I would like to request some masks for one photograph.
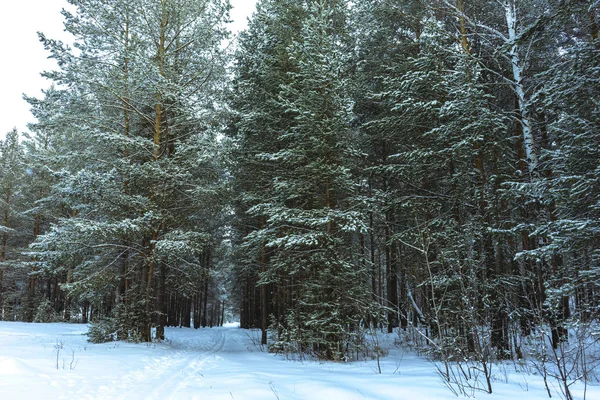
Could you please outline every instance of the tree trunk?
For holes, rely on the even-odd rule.
[[[225,300],[223,300],[222,303],[221,317],[220,326],[223,326],[225,322]]]
[[[369,214],[369,235],[370,251],[371,273],[371,285],[372,297],[374,304],[379,304],[379,298],[380,294],[378,291],[378,267],[380,266],[376,263],[375,248],[375,242],[373,220],[373,214],[371,211]],[[373,328],[376,328],[378,324],[377,317],[373,314],[372,320],[372,324]]]
[[[2,234],[2,238],[0,252],[0,320],[1,322],[4,318],[3,290],[4,265],[6,258],[7,244],[8,236],[8,232],[4,231]],[[9,223],[9,214],[10,194],[10,190],[6,195],[5,204],[3,224],[6,229]]]
[[[71,315],[70,311],[71,305],[71,297],[68,292],[64,292],[65,299],[64,308],[64,320],[66,321],[70,321]],[[70,267],[67,273],[67,281],[66,279],[67,284],[71,284],[72,278],[73,273],[71,268]]]
[[[158,229],[153,232],[152,240],[146,247],[148,248],[150,258],[148,262],[147,270],[145,294],[145,325],[142,340],[149,343],[152,339],[151,332],[152,325],[153,293],[153,287],[154,281],[153,279],[155,271],[155,244],[158,237]]]
[[[386,241],[386,292],[387,302],[386,306],[389,307],[387,318],[388,325],[387,326],[388,333],[392,333],[394,328],[398,327],[398,309],[397,286],[397,260],[396,247],[391,235],[391,229],[388,224],[391,224],[391,218],[388,217],[387,225],[385,229]]]
[[[204,280],[203,306],[201,325],[203,327],[207,327],[207,311],[208,297],[209,279],[210,281],[209,269],[210,257],[207,249],[206,258],[206,266],[205,264],[206,272],[206,276]]]
[[[261,344],[266,346],[268,338],[267,335],[268,322],[267,309],[267,305],[266,284],[262,284],[260,288],[261,314]],[[264,244],[261,248],[260,259],[261,273],[264,275],[266,272],[266,257]],[[263,229],[266,223],[265,217],[261,217],[261,229]]]
[[[161,262],[159,269],[159,285],[157,303],[158,316],[157,321],[156,336],[157,340],[164,340],[165,338],[164,332],[165,330],[167,312],[166,305],[166,266],[164,262]]]
[[[505,12],[508,34],[508,44],[510,45],[509,56],[511,60],[513,75],[513,83],[518,103],[518,107],[520,115],[520,123],[522,127],[523,141],[522,141],[529,173],[532,177],[537,167],[538,161],[537,152],[535,148],[535,142],[531,126],[529,109],[527,102],[522,76],[523,68],[519,54],[519,45],[517,39],[517,18],[515,0],[507,0],[505,4]]]

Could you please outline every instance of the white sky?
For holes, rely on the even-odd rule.
[[[63,31],[62,16],[59,11],[65,6],[69,6],[66,0],[3,0],[2,14],[3,18],[0,24],[0,37],[3,38],[2,45],[2,55],[0,63],[0,138],[4,138],[5,134],[15,126],[20,132],[27,131],[26,124],[34,119],[30,114],[28,104],[22,100],[23,92],[29,96],[41,96],[41,88],[46,88],[51,84],[39,75],[41,71],[55,69],[56,65],[53,60],[47,59],[48,54],[36,37],[39,30],[50,38],[68,41],[68,35]],[[246,27],[246,19],[254,11],[256,0],[230,0],[233,7],[230,15],[234,22],[230,27],[234,33]]]

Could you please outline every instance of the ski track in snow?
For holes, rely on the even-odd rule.
[[[215,367],[216,354],[224,349],[227,339],[227,328],[214,328],[194,338],[186,336],[168,341],[166,348],[174,350],[168,356],[147,358],[145,365],[142,369],[130,372],[124,376],[108,385],[102,387],[98,394],[99,398],[126,399],[131,396],[131,388],[138,388],[137,393],[152,388],[147,397],[153,399],[178,399],[181,391],[192,383],[200,382],[204,372]]]
[[[285,400],[360,400],[364,399],[423,400],[451,399],[456,398],[442,383],[432,364],[422,358],[392,346],[389,356],[381,359],[382,374],[377,373],[377,362],[373,360],[351,363],[323,363],[311,361],[290,361],[280,356],[263,352],[256,346],[258,333],[239,329],[235,326],[197,329],[179,328],[166,328],[167,341],[161,343],[139,344],[120,342],[89,344],[84,335],[88,326],[71,324],[32,324],[13,322],[0,322],[0,400],[108,399],[141,400],[224,400]],[[477,394],[477,399],[504,400],[519,398],[531,400],[548,399],[540,376],[514,374],[509,370],[498,370],[493,395]],[[600,399],[600,386],[588,386],[587,399]],[[390,346],[394,339],[394,335],[381,338]],[[61,348],[57,358],[57,343]]]
[[[161,379],[161,385],[152,393],[152,397],[158,399],[176,399],[179,392],[191,382],[200,380],[203,376],[202,371],[206,371],[214,367],[214,362],[217,353],[223,349],[227,339],[227,332],[221,329],[217,329],[210,332],[210,343],[206,347],[202,345],[194,348],[194,343],[189,343],[189,350],[183,352],[183,357],[181,362],[177,363],[176,369],[172,369],[167,375],[166,379]]]

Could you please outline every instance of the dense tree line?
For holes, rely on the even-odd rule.
[[[461,349],[470,353],[492,348],[497,359],[521,355],[520,340],[540,326],[550,326],[552,346],[557,347],[572,323],[598,317],[597,230],[593,215],[595,170],[596,150],[596,78],[598,42],[598,4],[585,1],[556,2],[402,1],[359,1],[355,3],[314,1],[302,2],[263,1],[240,43],[235,70],[232,133],[238,151],[234,187],[238,197],[238,236],[242,252],[238,264],[238,279],[242,286],[242,326],[262,326],[264,343],[268,326],[277,332],[276,339],[316,354],[339,359],[349,348],[336,354],[340,341],[348,345],[358,325],[385,324],[389,330],[420,326],[438,342],[441,354]],[[323,315],[349,318],[337,326],[338,336],[328,334]],[[333,233],[339,233],[340,247],[346,250],[347,267],[337,266]],[[345,293],[334,298],[311,297],[337,291]],[[321,17],[322,29],[314,30],[312,24]],[[318,152],[323,142],[328,152]],[[357,307],[347,311],[348,302]]]
[[[65,27],[74,37],[74,48],[40,35],[40,39],[61,68],[44,74],[57,84],[40,99],[29,99],[37,122],[31,125],[33,136],[25,142],[33,189],[29,213],[34,219],[34,240],[27,251],[22,252],[30,280],[27,300],[5,305],[12,318],[34,319],[42,301],[49,301],[53,309],[68,320],[76,300],[81,319],[110,317],[119,338],[150,340],[152,327],[156,327],[156,337],[164,338],[164,325],[191,325],[189,314],[194,313],[194,325],[220,324],[222,320],[222,286],[216,280],[214,254],[222,233],[223,202],[214,200],[225,195],[223,146],[215,139],[221,129],[215,100],[224,89],[225,63],[222,42],[227,35],[224,25],[229,9],[228,1],[73,1],[74,13],[64,11]]]
[[[364,0],[356,3],[342,0],[260,0],[247,30],[240,35],[231,63],[225,50],[227,1],[71,0],[77,11],[64,13],[66,29],[75,36],[74,48],[40,36],[60,68],[45,74],[56,83],[41,99],[29,98],[36,121],[21,144],[13,131],[2,144],[0,289],[3,319],[40,320],[53,313],[63,318],[108,319],[119,338],[151,340],[151,327],[163,339],[165,325],[205,326],[223,323],[226,315],[239,315],[241,327],[262,329],[262,342],[275,351],[290,351],[335,360],[351,358],[364,348],[364,329],[382,328],[416,332],[437,356],[448,359],[457,355],[483,360],[522,357],[522,341],[544,329],[553,348],[569,338],[568,331],[599,319],[600,259],[599,190],[600,5],[596,1],[512,0]]]

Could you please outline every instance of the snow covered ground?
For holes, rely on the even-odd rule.
[[[309,399],[313,400],[392,399],[406,400],[451,399],[456,397],[442,384],[432,364],[422,358],[399,349],[392,349],[389,355],[381,360],[382,374],[378,373],[376,361],[348,363],[322,363],[311,361],[290,361],[279,356],[260,351],[253,336],[257,333],[239,329],[234,325],[221,328],[203,329],[169,328],[165,331],[169,341],[158,344],[133,344],[120,342],[93,344],[87,342],[87,325],[65,324],[34,324],[11,322],[0,322],[0,400],[27,399],[226,399]],[[495,400],[516,399],[548,399],[540,377],[533,375],[521,376],[506,368],[497,367],[493,395],[478,394],[477,398]],[[588,387],[587,399],[600,399],[600,386]]]

